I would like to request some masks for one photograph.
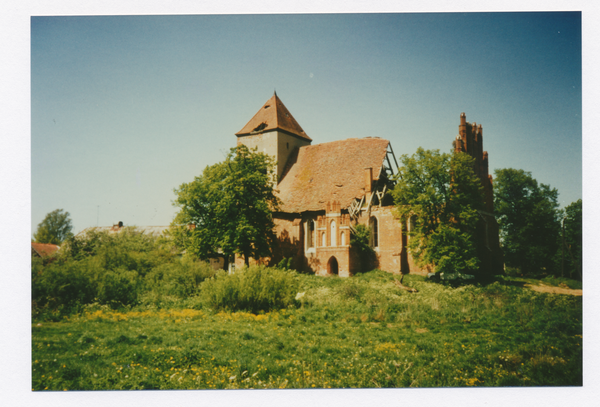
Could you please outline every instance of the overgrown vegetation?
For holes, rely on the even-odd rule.
[[[220,274],[199,284],[199,292],[156,307],[141,303],[116,310],[107,305],[95,303],[82,306],[79,312],[52,323],[44,314],[34,317],[32,349],[32,389],[38,390],[176,389],[398,387],[582,385],[582,297],[536,293],[504,278],[490,285],[443,286],[414,275],[406,275],[403,283],[419,290],[417,294],[398,289],[393,282],[395,276],[382,271],[371,271],[349,279],[334,277],[326,278],[258,267],[232,276]],[[284,301],[278,302],[267,299],[259,305],[242,304],[240,297],[258,299],[281,291]],[[177,293],[165,288],[164,296]]]
[[[560,273],[562,277],[567,275],[574,278],[582,279],[582,265],[583,247],[582,243],[583,227],[582,221],[583,213],[582,200],[580,199],[565,207],[563,222],[563,231],[564,239],[561,239],[561,249],[557,254],[557,258],[560,254]]]
[[[171,245],[160,238],[139,232],[132,228],[126,228],[116,234],[111,234],[92,230],[85,235],[68,239],[61,249],[60,254],[54,261],[45,263],[37,258],[32,265],[32,309],[34,318],[49,318],[58,321],[64,316],[80,312],[86,304],[95,303],[106,305],[114,309],[139,305],[161,307],[198,294],[200,283],[215,273],[207,263],[198,261],[191,256],[179,256],[172,249]]]
[[[370,244],[371,234],[371,230],[366,225],[358,224],[351,235],[350,242],[352,248],[355,252],[360,263],[360,269],[362,272],[373,269],[376,265],[376,253]]]
[[[436,150],[426,150],[419,148],[413,156],[401,155],[401,166],[396,178],[397,183],[392,193],[395,203],[404,223],[411,219],[413,227],[410,231],[409,249],[420,266],[433,265],[436,272],[477,274],[480,262],[476,252],[475,230],[478,219],[477,210],[483,208],[483,188],[473,169],[475,160],[466,153],[443,154]]]
[[[509,168],[495,171],[494,191],[495,195],[494,204],[500,228],[501,243],[507,268],[516,273],[539,278],[550,276],[582,279],[582,200],[575,201],[562,210],[558,206],[558,191],[548,185],[539,183],[532,176],[530,172]]]
[[[545,184],[539,184],[528,171],[509,169],[495,170],[494,195],[495,193],[494,205],[500,227],[501,240],[506,264],[518,268],[523,272],[532,274],[547,273],[553,273],[555,269],[554,257],[559,248],[560,226],[561,213],[558,202],[558,191]]]
[[[224,161],[205,168],[202,174],[189,183],[183,184],[175,191],[177,197],[173,203],[180,208],[172,224],[171,234],[177,247],[206,260],[220,252],[230,261],[235,253],[243,255],[247,266],[251,257],[256,259],[270,255],[275,236],[272,212],[278,208],[279,201],[273,190],[273,180],[275,176],[275,166],[273,157],[241,145],[232,149]]]
[[[216,310],[247,311],[254,313],[283,309],[293,305],[294,299],[297,292],[297,282],[292,272],[261,266],[253,266],[230,275],[223,271],[218,272],[215,277],[203,282],[201,289],[201,301],[209,308]]]

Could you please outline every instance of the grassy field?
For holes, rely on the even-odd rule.
[[[435,387],[477,386],[582,386],[582,297],[536,293],[513,281],[501,280],[485,286],[470,285],[452,287],[430,282],[421,277],[408,275],[403,283],[420,291],[412,294],[393,285],[394,276],[375,270],[349,279],[297,275],[298,299],[294,306],[266,313],[214,311],[205,307],[194,297],[179,302],[171,309],[147,308],[115,311],[105,306],[92,305],[84,312],[59,322],[34,320],[32,326],[32,390],[185,389]]]

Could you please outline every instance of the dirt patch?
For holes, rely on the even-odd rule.
[[[525,284],[525,287],[529,288],[535,291],[546,293],[562,294],[569,295],[582,296],[582,289],[573,289],[561,287],[550,286],[542,284],[539,285]]]

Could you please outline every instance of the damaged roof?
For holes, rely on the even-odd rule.
[[[290,157],[282,179],[278,185],[278,197],[282,200],[281,212],[295,213],[324,210],[327,202],[333,200],[339,201],[342,209],[347,208],[355,198],[359,199],[365,195],[366,180],[365,169],[372,168],[374,181],[378,179],[386,156],[389,140],[374,138],[350,139],[300,147]]]
[[[306,140],[313,141],[307,135],[275,93],[262,107],[254,116],[240,131],[235,134],[240,137],[272,131],[281,130]]]

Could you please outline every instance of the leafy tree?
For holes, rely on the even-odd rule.
[[[374,249],[370,245],[371,235],[371,231],[366,225],[358,224],[356,227],[350,238],[350,242],[351,246],[359,257],[361,264],[361,270],[366,271],[371,269],[371,267],[375,266],[377,258]]]
[[[481,182],[473,171],[474,159],[465,153],[442,154],[437,150],[425,150],[420,147],[413,156],[403,155],[401,159],[402,166],[396,178],[397,183],[392,193],[399,213],[404,221],[411,219],[412,229],[409,234],[410,238],[408,247],[420,266],[434,264],[436,273],[457,271],[475,273],[479,266],[474,233],[478,219],[477,209],[483,209],[483,195]]]
[[[564,271],[567,271],[572,278],[574,272],[578,278],[582,278],[582,273],[581,269],[582,265],[582,200],[580,199],[565,208],[564,213],[565,214],[563,222],[564,226],[564,253],[560,250],[561,259],[564,254]]]
[[[38,225],[37,230],[33,237],[37,243],[49,243],[59,245],[68,238],[72,236],[71,229],[72,231],[72,224],[69,212],[63,212],[63,209],[57,209],[47,214],[43,221]]]
[[[507,266],[519,268],[522,273],[530,273],[551,272],[553,268],[553,258],[559,248],[560,224],[561,213],[557,202],[558,192],[548,185],[540,184],[532,177],[530,172],[510,168],[496,170],[494,183],[495,197],[494,205],[500,228],[500,238]]]
[[[274,193],[272,180],[275,176],[275,163],[269,155],[250,150],[242,145],[231,149],[225,161],[205,168],[201,176],[196,177],[193,182],[182,184],[175,192],[177,196],[173,204],[181,208],[172,224],[171,233],[176,244],[204,259],[221,252],[229,259],[236,253],[243,255],[248,266],[250,257],[257,259],[271,254],[271,247],[275,237],[272,211],[277,210],[279,201]]]

